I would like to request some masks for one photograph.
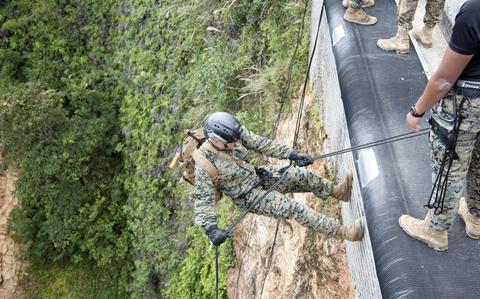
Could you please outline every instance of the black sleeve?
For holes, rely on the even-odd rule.
[[[466,9],[464,4],[457,15],[455,21],[449,46],[452,50],[460,54],[467,55],[474,54],[477,50],[480,43],[480,26],[477,21],[478,17],[474,15],[478,13],[478,12]]]

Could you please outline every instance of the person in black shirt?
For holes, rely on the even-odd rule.
[[[432,179],[434,186],[431,197],[427,205],[430,208],[425,219],[417,219],[408,215],[402,215],[399,219],[399,224],[408,235],[421,241],[438,251],[448,250],[448,230],[457,212],[464,220],[467,235],[474,239],[480,239],[480,145],[478,141],[480,130],[480,0],[470,0],[464,3],[456,17],[451,39],[448,47],[438,68],[429,81],[423,93],[407,114],[407,124],[412,131],[419,131],[421,118],[426,111],[431,108],[432,117],[430,121],[430,143],[433,175]],[[466,188],[466,197],[462,197]]]

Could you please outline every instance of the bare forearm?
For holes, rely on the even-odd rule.
[[[417,113],[423,113],[428,110],[444,96],[446,95],[448,91],[452,88],[454,82],[448,80],[448,79],[437,76],[433,76],[427,85],[423,93],[417,101],[415,105]]]
[[[423,93],[415,104],[415,109],[416,113],[421,115],[437,103],[440,99],[446,95],[458,78],[467,64],[474,55],[462,55],[455,52],[448,47],[439,66],[428,83]],[[407,113],[407,125],[412,131],[417,132],[421,129],[420,124],[421,117],[414,117],[411,113]]]
[[[419,114],[425,112],[428,110],[444,96],[446,95],[458,78],[472,57],[474,55],[465,55],[459,54],[448,48],[447,49],[441,62],[437,69],[428,83],[423,93],[415,105],[416,110]]]

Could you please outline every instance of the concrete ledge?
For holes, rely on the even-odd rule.
[[[442,18],[440,24],[440,28],[447,41],[449,41],[452,31],[453,26],[455,19],[455,17],[461,7],[466,0],[447,0],[445,6],[445,8],[442,14]]]

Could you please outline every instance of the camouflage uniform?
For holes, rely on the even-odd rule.
[[[398,26],[404,28],[408,31],[412,29],[412,21],[413,21],[418,2],[418,0],[400,0],[398,10]],[[423,21],[426,27],[432,28],[439,22],[441,13],[445,5],[445,0],[427,0],[426,11],[424,16]]]
[[[228,152],[237,162],[225,159],[208,150],[203,146],[198,149],[215,165],[219,173],[216,185],[201,167],[196,166],[195,172],[194,211],[196,224],[206,228],[216,223],[215,202],[215,186],[224,194],[230,197],[237,206],[243,210],[248,209],[258,196],[262,195],[269,186],[280,176],[277,172],[279,166],[266,166],[260,167],[274,173],[274,177],[252,191],[247,196],[241,196],[260,180],[255,171],[254,166],[248,163],[250,149],[267,156],[286,160],[292,150],[285,145],[276,144],[265,137],[253,134],[243,127],[241,138],[236,147]],[[335,235],[340,225],[336,219],[321,214],[305,205],[285,196],[282,192],[312,192],[320,198],[327,198],[331,192],[333,183],[318,176],[308,171],[304,168],[295,167],[289,171],[285,180],[273,191],[266,196],[252,211],[257,214],[285,219],[294,219],[301,224],[329,236]]]
[[[450,171],[444,204],[444,212],[439,215],[434,215],[433,209],[430,209],[425,222],[432,228],[443,229],[449,228],[457,212],[460,197],[464,194],[465,183],[467,186],[466,202],[470,213],[474,216],[480,217],[480,145],[477,138],[480,132],[480,91],[471,89],[459,89],[457,93],[452,92],[438,103],[432,109],[432,115],[446,119],[454,119],[453,101],[456,100],[458,108],[463,97],[465,100],[461,114],[467,117],[462,120],[455,151],[460,159],[454,160]],[[430,130],[430,139],[432,170],[432,182],[434,182],[440,168],[445,148],[445,143],[436,135]]]

